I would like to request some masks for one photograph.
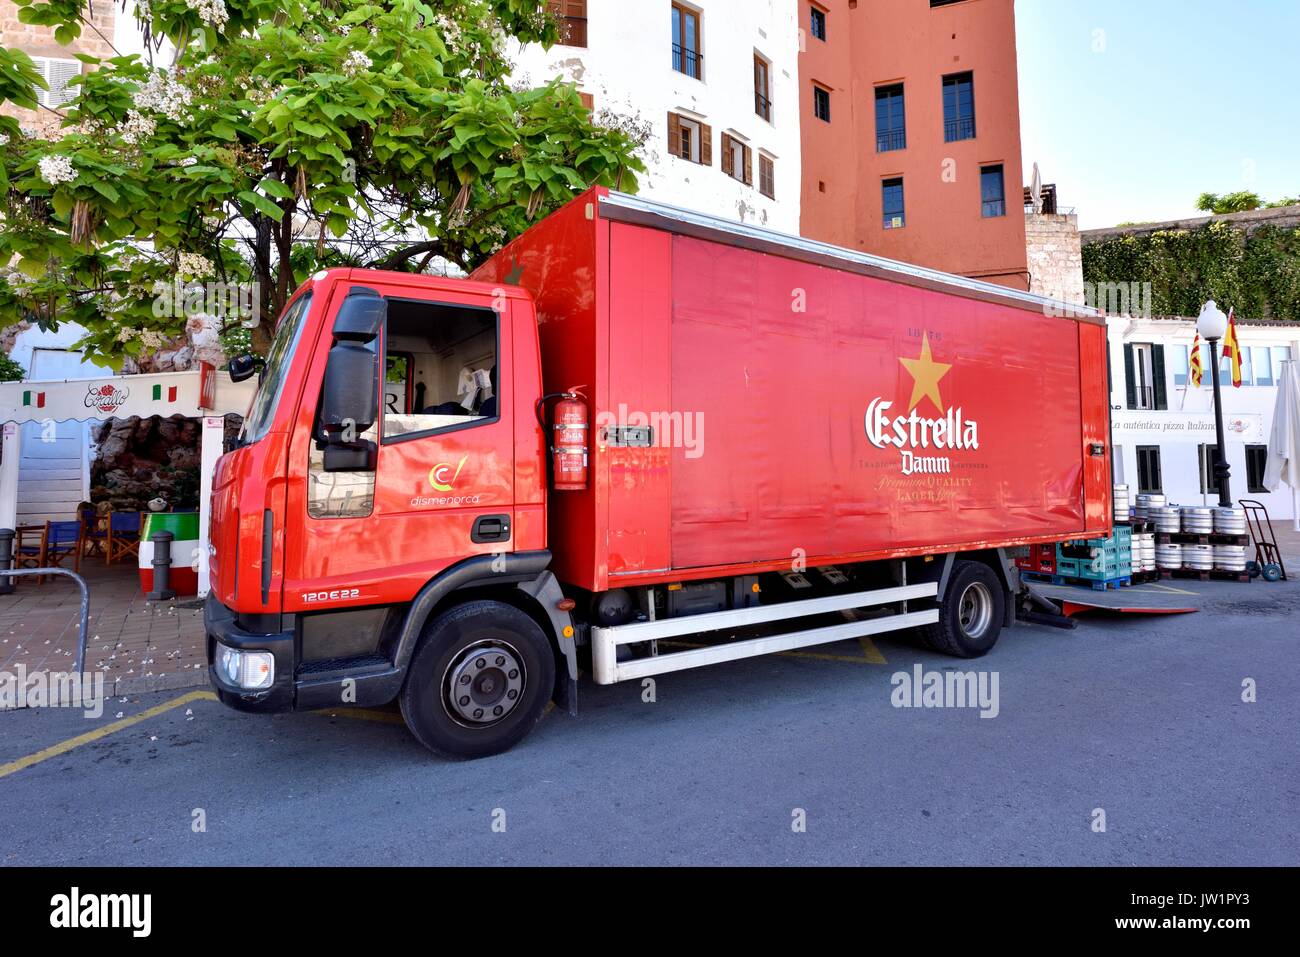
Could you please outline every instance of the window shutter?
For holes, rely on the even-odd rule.
[[[1164,356],[1164,346],[1159,344],[1152,344],[1152,371],[1154,383],[1154,407],[1158,410],[1167,410],[1167,392]]]
[[[584,107],[590,112],[594,110],[594,96],[588,93],[580,92],[579,94],[579,98]]]
[[[735,176],[733,152],[731,137],[724,132],[721,136],[721,148],[722,152],[721,161],[721,168],[723,173],[730,176]]]
[[[1137,409],[1137,399],[1135,373],[1135,362],[1133,346],[1129,344],[1124,344],[1124,358],[1126,393],[1126,407],[1131,410]]]
[[[46,61],[46,78],[48,85],[48,91],[38,91],[41,101],[47,106],[56,108],[61,106],[75,95],[76,89],[66,89],[68,82],[81,74],[81,61],[50,59]]]
[[[712,166],[712,133],[710,125],[699,124],[700,134],[700,147],[699,154],[700,158],[699,162],[703,165]]]
[[[668,112],[668,136],[669,152],[677,156],[682,156],[681,133],[682,130],[679,116],[672,112]]]
[[[750,147],[744,145],[743,151],[745,167],[744,170],[744,183],[749,186],[753,186],[753,154]]]

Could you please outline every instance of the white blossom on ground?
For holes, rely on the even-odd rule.
[[[55,186],[75,180],[78,175],[70,158],[62,155],[50,155],[41,158],[39,162],[40,177],[51,186]]]

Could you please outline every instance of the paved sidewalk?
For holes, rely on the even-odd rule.
[[[139,588],[138,569],[131,562],[105,566],[100,558],[84,559],[80,570],[90,589],[90,632],[86,656],[86,671],[103,671],[107,692],[118,695],[207,685],[206,658],[201,609],[193,597],[163,602],[148,602]],[[12,673],[20,663],[28,671],[69,671],[73,666],[79,627],[79,594],[75,585],[70,579],[50,577],[38,586],[33,578],[18,579],[14,593],[0,596],[0,670]]]

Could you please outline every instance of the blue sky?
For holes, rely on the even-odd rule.
[[[1024,174],[1027,185],[1036,160],[1046,183],[1057,183],[1060,205],[1077,207],[1081,228],[1097,228],[1128,221],[1153,221],[1195,214],[1195,198],[1203,191],[1221,193],[1250,188],[1266,199],[1300,195],[1300,4],[1296,0],[1016,0],[1017,36]]]

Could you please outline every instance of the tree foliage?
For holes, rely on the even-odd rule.
[[[155,309],[159,290],[183,279],[258,284],[258,318],[250,330],[253,347],[264,351],[276,316],[299,283],[318,268],[343,264],[417,271],[439,258],[469,270],[534,221],[594,184],[635,191],[643,131],[624,117],[589,115],[572,85],[556,80],[538,89],[513,88],[506,42],[553,42],[557,28],[544,0],[143,0],[140,6],[152,52],[163,38],[175,45],[175,60],[164,68],[147,57],[80,58],[96,68],[81,77],[54,139],[42,139],[0,116],[0,189],[7,191],[0,255],[0,326],[28,317],[47,324],[73,320],[90,330],[82,345],[110,363],[140,355],[183,332],[184,311]],[[23,21],[54,26],[65,43],[86,23],[86,0],[18,0]],[[0,98],[33,109],[40,78],[24,53],[0,48]]]

